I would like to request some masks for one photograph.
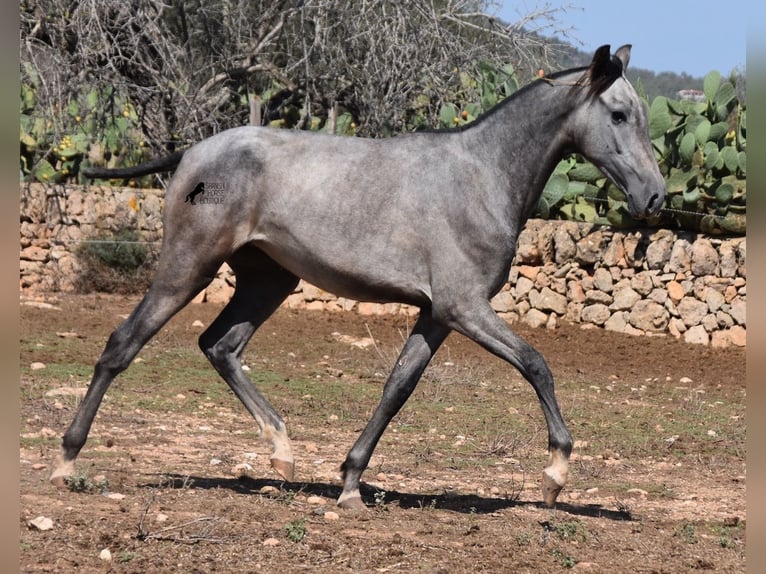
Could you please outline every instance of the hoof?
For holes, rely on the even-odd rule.
[[[362,500],[360,496],[355,496],[344,499],[342,497],[338,500],[337,505],[341,508],[345,510],[358,511],[368,511],[367,507]]]
[[[554,507],[559,494],[563,488],[563,484],[560,484],[545,471],[543,471],[542,482],[542,492],[544,504],[550,508]]]
[[[67,476],[61,475],[55,475],[55,474],[50,477],[49,482],[57,488],[63,490],[67,488],[66,480]]]
[[[73,476],[75,470],[74,465],[74,461],[65,461],[60,454],[57,458],[55,468],[49,479],[50,483],[60,489],[64,489],[68,488],[66,481],[67,478]]]
[[[294,463],[292,462],[274,458],[271,458],[271,464],[272,468],[286,481],[291,482],[294,480]]]

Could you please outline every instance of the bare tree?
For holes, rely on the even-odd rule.
[[[413,129],[408,120],[415,99],[425,103],[431,126],[436,125],[439,105],[452,97],[460,83],[460,71],[470,71],[479,62],[499,66],[511,63],[520,75],[529,76],[541,66],[549,68],[557,46],[542,35],[567,35],[558,25],[558,10],[545,6],[508,25],[487,14],[494,5],[485,1],[451,0],[228,0],[21,0],[21,47],[22,81],[35,81],[37,112],[50,116],[52,132],[66,134],[73,119],[61,112],[89,88],[106,87],[95,103],[102,117],[129,112],[118,108],[123,100],[135,108],[137,126],[154,154],[186,145],[224,129],[254,121],[265,124],[297,112],[290,125],[310,129],[313,118],[334,122],[339,105],[353,116],[358,133],[376,136]]]

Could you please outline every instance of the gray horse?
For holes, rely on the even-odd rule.
[[[288,481],[294,478],[294,457],[284,421],[243,372],[239,358],[252,335],[294,289],[301,278],[338,295],[363,301],[408,303],[421,312],[384,387],[381,401],[342,465],[344,485],[337,504],[345,508],[365,508],[359,491],[360,479],[385,428],[411,395],[425,367],[452,329],[515,366],[536,391],[547,423],[550,460],[543,472],[542,491],[545,505],[552,506],[566,481],[572,440],[555,399],[553,377],[543,357],[496,316],[489,302],[507,280],[519,231],[535,208],[553,168],[566,153],[578,152],[594,163],[625,193],[631,215],[642,218],[658,212],[664,201],[665,187],[648,138],[646,109],[623,73],[629,61],[630,45],[610,54],[609,46],[600,47],[588,67],[557,73],[528,85],[465,128],[412,134],[386,139],[361,139],[255,127],[234,128],[209,138],[183,152],[131,169],[89,171],[93,177],[130,177],[178,167],[166,191],[163,241],[158,270],[150,289],[126,321],[114,331],[96,365],[91,384],[62,442],[62,451],[50,480],[60,486],[71,473],[106,390],[153,335],[211,281],[221,264],[227,262],[236,274],[236,290],[230,302],[199,339],[200,348],[257,422],[265,440],[272,444],[271,467]],[[193,202],[185,200],[195,190],[204,190]]]

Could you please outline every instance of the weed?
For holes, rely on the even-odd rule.
[[[125,563],[129,562],[135,558],[136,554],[132,552],[128,551],[123,551],[119,553],[117,560],[121,563]]]
[[[108,486],[108,482],[105,478],[96,483],[95,483],[88,478],[86,474],[81,472],[79,473],[65,477],[64,481],[69,490],[76,493],[84,493],[105,492]]]
[[[574,568],[578,561],[573,557],[566,554],[559,550],[555,549],[552,552],[553,557],[565,568],[569,569]]]
[[[276,497],[276,500],[286,506],[290,506],[293,502],[298,492],[288,489],[281,489],[279,496]]]
[[[381,490],[382,491],[377,491],[374,495],[374,505],[376,509],[383,511],[388,511],[389,507],[385,500],[386,496],[386,492]]]
[[[81,293],[98,292],[119,293],[124,294],[141,293],[146,290],[154,273],[153,269],[156,261],[156,255],[145,243],[141,242],[138,234],[133,229],[120,229],[112,235],[100,237],[84,243],[77,249],[76,254],[81,268],[75,280],[75,288]]]
[[[307,522],[304,516],[302,518],[293,520],[286,525],[285,528],[286,535],[289,540],[293,542],[301,542],[306,535],[307,531],[305,523]]]
[[[586,541],[588,536],[588,532],[585,525],[578,521],[568,521],[566,522],[557,523],[553,525],[553,531],[563,540],[575,540]]]
[[[532,537],[529,533],[525,532],[521,532],[516,534],[515,539],[518,546],[525,547],[530,545]]]
[[[615,498],[615,503],[617,510],[621,516],[627,520],[633,520],[633,515],[632,510],[629,504],[620,500]]]
[[[723,548],[730,548],[734,546],[734,543],[727,528],[724,528],[719,537],[719,545]]]
[[[674,536],[681,538],[685,543],[690,544],[696,544],[698,541],[697,535],[696,528],[692,523],[685,521],[678,527],[674,533]]]

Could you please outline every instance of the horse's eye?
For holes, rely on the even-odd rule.
[[[626,121],[628,119],[627,118],[624,112],[618,111],[614,111],[616,112],[612,112],[611,116],[613,124],[620,124]]]

